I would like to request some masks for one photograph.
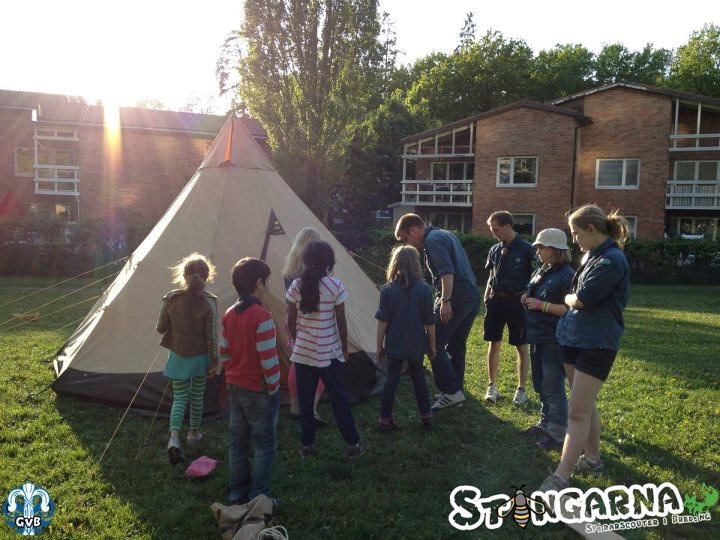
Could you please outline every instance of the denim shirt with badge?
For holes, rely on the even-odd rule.
[[[560,345],[585,349],[601,349],[617,351],[624,328],[623,311],[629,300],[629,267],[623,252],[612,238],[608,238],[605,242],[586,254],[573,279],[572,291],[584,305],[584,309],[569,308],[558,323],[556,336]]]

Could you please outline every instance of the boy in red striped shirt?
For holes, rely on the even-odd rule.
[[[230,486],[229,500],[231,504],[243,504],[261,493],[270,496],[270,484],[272,467],[277,447],[277,423],[279,407],[279,395],[280,369],[276,348],[276,334],[271,312],[261,304],[267,292],[270,269],[262,260],[248,257],[237,262],[232,271],[232,282],[238,294],[238,301],[225,312],[222,321],[222,336],[220,344],[220,356],[224,366],[229,396],[229,452]],[[254,460],[250,462],[251,440],[254,444]]]

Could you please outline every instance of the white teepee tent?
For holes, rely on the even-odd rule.
[[[245,256],[263,257],[271,269],[269,308],[273,314],[278,332],[278,351],[286,368],[288,356],[284,324],[285,292],[281,271],[283,261],[297,232],[306,225],[316,227],[335,250],[336,262],[334,274],[344,282],[349,295],[346,306],[350,355],[346,370],[347,390],[352,399],[368,395],[377,381],[374,363],[375,325],[374,315],[380,298],[378,290],[341,245],[280,177],[268,158],[239,121],[231,118],[220,132],[198,170],[140,246],[128,259],[123,269],[59,352],[54,362],[57,377],[53,384],[54,391],[114,406],[125,407],[133,400],[132,409],[155,412],[168,381],[163,375],[167,352],[158,345],[160,336],[154,331],[163,293],[173,288],[168,268],[189,253],[197,251],[211,257],[218,270],[218,277],[207,288],[218,296],[218,305],[221,315],[237,298],[230,280],[230,271],[235,262]],[[206,413],[217,412],[221,386],[216,377],[206,392]],[[168,412],[172,391],[168,389],[160,411]]]

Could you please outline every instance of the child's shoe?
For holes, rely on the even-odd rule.
[[[193,443],[201,441],[205,438],[204,437],[199,431],[189,431],[186,439],[188,443],[192,444]]]
[[[396,424],[392,418],[387,420],[380,419],[378,426],[379,431],[382,433],[388,433],[402,429],[398,424]]]
[[[358,444],[348,446],[345,453],[345,460],[350,461],[357,459],[365,453],[365,449],[364,445],[360,442],[356,443]]]
[[[178,438],[174,436],[171,436],[168,441],[167,450],[168,457],[170,464],[175,465],[185,460]]]

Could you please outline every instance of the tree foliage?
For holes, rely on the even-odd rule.
[[[720,97],[720,25],[706,24],[701,30],[693,33],[686,44],[679,47],[675,58],[672,64],[669,82],[673,87],[690,92],[710,96]]]
[[[407,99],[411,110],[426,108],[434,119],[441,123],[452,121],[527,97],[531,82],[530,78],[533,70],[533,52],[522,40],[507,39],[499,32],[488,31],[480,40],[467,44],[453,55],[437,57],[437,63],[428,70],[420,73],[417,80],[408,91]]]
[[[533,85],[531,92],[531,97],[540,101],[546,101],[588,89],[594,85],[594,79],[595,55],[581,44],[558,44],[552,49],[540,51],[534,60]]]
[[[665,49],[654,49],[652,44],[647,44],[642,51],[630,52],[625,45],[618,43],[604,46],[602,50],[597,56],[595,68],[595,85],[602,85],[608,84],[623,80],[654,85],[662,85],[667,76],[672,56],[672,52]]]
[[[240,103],[266,127],[279,171],[306,203],[322,218],[329,204],[330,187],[338,175],[338,165],[350,139],[353,125],[364,116],[373,84],[381,77],[382,52],[378,42],[380,27],[376,0],[245,0],[245,20],[240,30],[232,34],[226,44],[226,51],[234,51],[239,57],[238,63],[220,61],[218,66],[221,83],[229,82],[233,68],[238,79],[237,90]]]

